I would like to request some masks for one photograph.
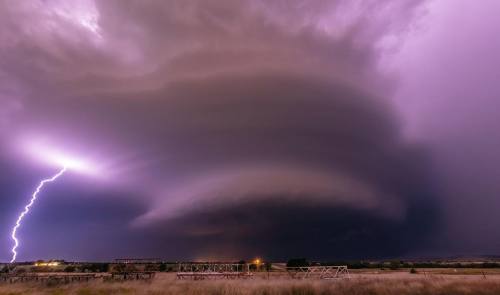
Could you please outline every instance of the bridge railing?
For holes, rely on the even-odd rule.
[[[317,278],[322,279],[335,279],[350,278],[348,267],[345,264],[340,266],[318,266],[296,267],[287,267],[287,271],[290,276],[295,279]]]

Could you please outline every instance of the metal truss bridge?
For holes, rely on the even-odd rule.
[[[322,279],[332,279],[351,278],[347,266],[310,266],[308,267],[287,267],[287,271],[290,276],[295,279],[317,278]]]

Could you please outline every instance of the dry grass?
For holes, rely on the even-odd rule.
[[[214,295],[228,295],[232,294],[243,295],[263,294],[274,295],[295,295],[343,294],[362,295],[366,294],[375,295],[395,295],[416,294],[423,295],[476,294],[481,295],[500,294],[500,278],[485,279],[435,278],[355,278],[348,280],[322,281],[318,280],[260,279],[225,281],[178,281],[171,275],[163,275],[151,282],[135,282],[113,283],[95,282],[49,287],[38,284],[6,284],[0,285],[0,295],[35,294],[50,294],[54,295],[65,294],[88,295],[121,294],[144,294],[157,295],[161,294]]]

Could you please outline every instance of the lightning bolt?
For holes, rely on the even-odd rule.
[[[34,203],[37,198],[37,196],[45,184],[54,181],[63,174],[67,170],[65,165],[59,172],[50,178],[42,180],[32,195],[30,200],[18,217],[14,227],[13,227],[11,235],[13,242],[14,240],[14,245],[11,250],[12,254],[12,258],[10,263],[13,263],[16,259],[17,254],[16,250],[19,245],[19,241],[16,236],[17,231],[21,225],[23,219],[29,212]]]

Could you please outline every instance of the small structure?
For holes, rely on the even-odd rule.
[[[317,278],[320,279],[333,279],[350,278],[348,267],[344,265],[345,266],[319,266],[297,267],[287,267],[287,271],[290,276],[295,279]]]
[[[214,279],[229,279],[248,278],[253,275],[249,270],[249,264],[229,263],[179,263],[178,267],[177,278],[180,279],[191,279],[195,280]]]

